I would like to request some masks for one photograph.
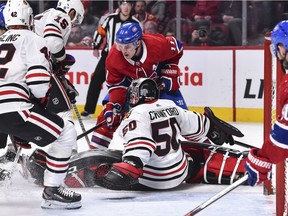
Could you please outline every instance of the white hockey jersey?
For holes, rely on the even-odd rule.
[[[37,98],[41,98],[45,96],[48,89],[50,81],[49,64],[49,52],[46,46],[45,40],[29,30],[21,29],[9,30],[0,36],[0,58],[1,62],[0,75],[0,114],[5,113],[29,109],[34,105],[30,101],[30,92]]]
[[[68,40],[71,30],[71,20],[69,16],[65,13],[59,10],[57,10],[53,8],[47,10],[42,13],[35,16],[34,21],[35,28],[35,33],[42,37],[44,37],[46,40],[47,45],[50,50],[50,51],[56,59],[56,60],[60,61],[64,60],[66,52],[65,51],[65,46]]]
[[[195,141],[203,139],[206,135],[210,126],[210,121],[204,115],[186,110],[176,106],[174,102],[169,100],[160,99],[152,103],[141,104],[130,110],[126,117],[122,122],[118,129],[120,136],[123,140],[124,144],[123,157],[131,156],[138,157],[142,162],[144,166],[143,171],[143,176],[139,178],[139,183],[155,189],[167,189],[175,187],[182,183],[188,175],[188,160],[192,160],[191,157],[182,150],[180,143],[181,138],[185,137],[190,140]]]

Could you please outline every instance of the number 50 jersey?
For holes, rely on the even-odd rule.
[[[37,98],[41,98],[45,96],[50,84],[49,61],[49,52],[45,44],[45,40],[29,30],[25,29],[12,29],[14,30],[9,30],[0,36],[0,110],[0,114],[28,109],[30,109],[33,105],[30,100],[30,92]]]
[[[186,178],[188,174],[189,160],[191,161],[191,157],[183,151],[180,144],[180,140],[184,137],[189,140],[194,141],[199,141],[205,138],[210,126],[210,121],[202,114],[185,110],[178,106],[172,101],[163,99],[159,99],[154,101],[139,105],[130,110],[126,117],[118,128],[118,132],[123,141],[124,145],[123,158],[130,156],[139,158],[143,164],[143,175],[139,179],[139,183],[155,189],[167,189],[175,187],[182,183]]]

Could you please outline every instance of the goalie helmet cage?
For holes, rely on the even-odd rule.
[[[272,124],[275,122],[277,115],[281,113],[281,107],[277,103],[277,89],[282,78],[284,74],[282,70],[280,62],[276,60],[276,57],[272,54],[271,43],[271,33],[267,33],[265,36],[264,49],[264,133],[264,139],[269,136]],[[276,190],[276,216],[287,216],[288,211],[287,210],[288,195],[287,191],[288,187],[288,163],[286,158],[286,160],[276,165],[273,169],[272,181],[266,181],[264,184],[264,194],[269,195],[273,193],[274,187]]]

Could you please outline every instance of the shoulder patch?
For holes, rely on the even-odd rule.
[[[132,110],[129,111],[124,114],[123,120],[129,118],[129,117],[131,114]]]

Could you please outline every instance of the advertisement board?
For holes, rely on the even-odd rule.
[[[201,49],[186,49],[180,61],[179,65],[181,73],[181,91],[190,110],[203,111],[203,107],[208,106],[212,108],[218,116],[228,121],[244,121],[261,122],[263,119],[263,83],[264,59],[263,49],[258,48],[252,49],[235,49],[223,49],[212,48],[205,50]],[[92,50],[69,49],[67,52],[73,55],[77,62],[72,66],[71,70],[66,76],[79,92],[79,96],[77,99],[77,107],[82,111],[86,100],[86,96],[90,80],[98,61],[92,54]],[[107,93],[107,89],[104,82],[103,88],[99,97],[96,116],[101,108],[101,102]]]

